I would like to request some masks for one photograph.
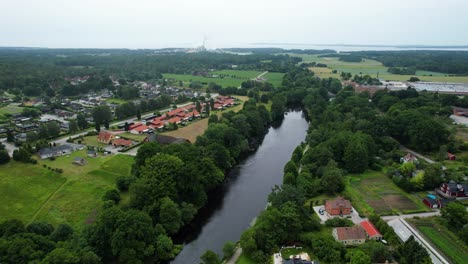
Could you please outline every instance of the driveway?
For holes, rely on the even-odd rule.
[[[320,219],[322,224],[327,220],[331,218],[338,217],[340,216],[332,216],[328,214],[325,210],[324,204],[319,206],[314,206],[313,209]],[[361,218],[355,208],[352,208],[352,212],[349,216],[351,217],[346,216],[340,217],[342,218],[346,218],[350,219],[353,223],[358,224],[359,224],[363,221],[368,219],[366,218]],[[320,208],[324,210],[324,214],[322,216],[319,212]]]

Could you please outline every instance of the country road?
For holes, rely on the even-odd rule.
[[[418,158],[422,159],[429,163],[435,163],[435,161],[430,159],[423,155],[408,148],[402,145],[400,145],[400,149],[406,152],[410,153]]]

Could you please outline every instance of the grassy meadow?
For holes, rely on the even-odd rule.
[[[170,80],[171,79],[178,81],[182,81],[185,87],[189,86],[191,82],[199,82],[206,86],[211,82],[221,85],[223,87],[239,87],[242,82],[255,78],[264,72],[259,71],[237,70],[221,70],[217,71],[210,72],[210,74],[218,75],[218,77],[214,78],[200,76],[196,76],[189,74],[168,74],[170,73],[163,74],[163,77]],[[282,81],[283,73],[268,73],[262,76],[267,79],[267,81],[272,83],[276,87],[280,86]]]
[[[13,162],[0,166],[0,190],[2,194],[3,201],[0,205],[0,221],[8,219],[16,218],[28,223],[34,220],[43,220],[55,225],[61,223],[67,223],[79,229],[86,223],[92,222],[102,204],[101,197],[107,190],[115,188],[115,181],[117,177],[130,175],[131,166],[133,162],[133,157],[125,155],[114,155],[91,158],[86,156],[86,150],[81,150],[66,156],[57,157],[56,160],[41,160],[35,165]],[[88,163],[82,167],[71,163],[75,157],[83,157]],[[58,175],[47,168],[62,169],[63,173]]]
[[[377,77],[377,72],[380,79],[396,81],[406,81],[413,76],[418,76],[421,81],[438,82],[447,82],[464,83],[468,82],[468,76],[448,76],[445,74],[437,72],[421,71],[417,71],[415,75],[400,75],[388,73],[387,68],[380,62],[373,60],[365,59],[361,62],[347,62],[341,61],[336,57],[319,57],[320,55],[290,54],[292,56],[298,56],[302,58],[304,63],[308,63],[313,62],[326,64],[329,68],[312,67],[308,69],[314,71],[317,76],[323,78],[333,77],[336,78],[340,78],[340,72],[349,72],[353,75],[370,75],[373,77]],[[332,73],[332,70],[337,70],[337,73]]]

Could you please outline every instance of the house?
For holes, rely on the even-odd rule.
[[[88,157],[97,157],[98,155],[96,150],[92,149],[88,149],[87,154]]]
[[[111,132],[107,131],[100,131],[98,135],[98,142],[106,144],[110,144],[112,140],[116,139],[115,138],[115,137]]]
[[[333,200],[327,200],[325,204],[325,209],[329,215],[335,216],[340,215],[340,216],[344,215],[348,215],[351,214],[352,207],[350,201],[347,200],[342,197],[339,197]]]
[[[123,147],[127,147],[132,145],[132,141],[130,140],[125,139],[121,138],[117,138],[119,139],[116,139],[112,141],[112,145],[117,147],[118,146]]]
[[[317,264],[319,263],[315,261],[306,260],[299,258],[293,257],[295,258],[287,259],[283,260],[282,264]]]
[[[16,131],[24,133],[26,132],[33,131],[39,128],[38,124],[32,123],[20,123],[15,125],[16,129]]]
[[[383,237],[377,229],[370,221],[366,220],[367,221],[362,221],[360,224],[367,234],[367,238],[379,241],[382,240]]]
[[[151,128],[145,125],[141,125],[139,126],[134,128],[129,131],[130,133],[135,134],[140,134],[148,132],[152,129]]]
[[[25,133],[19,133],[14,136],[15,140],[25,142],[27,139],[27,134]]]
[[[447,158],[450,160],[456,160],[456,155],[455,155],[451,153],[447,152]]]
[[[39,155],[41,159],[46,159],[51,157],[55,157],[64,155],[69,154],[75,151],[83,149],[83,145],[68,143],[65,144],[53,147],[49,147],[43,148],[39,150]]]
[[[443,204],[441,200],[436,198],[436,196],[432,195],[428,195],[423,199],[423,203],[427,206],[432,209],[441,208],[443,207]]]
[[[439,194],[440,192],[441,194],[447,197],[468,197],[468,184],[459,184],[452,180],[447,183],[442,183]]]
[[[176,144],[189,143],[191,142],[186,139],[182,138],[178,138],[164,135],[156,134],[150,134],[145,138],[144,142],[157,142],[160,144],[164,145],[171,144]]]
[[[132,123],[134,124],[130,124],[128,128],[129,132],[130,131],[138,127],[144,125],[141,123]]]
[[[417,157],[410,153],[407,153],[404,157],[400,158],[400,163],[404,163],[411,162],[411,163],[418,164],[418,160]]]
[[[87,164],[87,161],[83,158],[79,157],[75,157],[72,163],[73,164],[81,166],[83,166]]]
[[[336,240],[342,243],[347,246],[358,245],[365,243],[367,236],[365,231],[363,227],[359,225],[356,225],[352,227],[338,227],[333,229],[332,234],[335,239]]]

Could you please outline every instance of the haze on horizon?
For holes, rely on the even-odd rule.
[[[468,0],[379,0],[327,0],[291,0],[287,1],[269,0],[172,0],[168,1],[154,0],[82,0],[78,1],[64,0],[1,0],[0,5],[2,12],[0,19],[0,46],[66,48],[140,48],[195,47],[200,45],[205,36],[207,48],[239,47],[255,43],[345,44],[368,45],[468,45],[468,15]]]

